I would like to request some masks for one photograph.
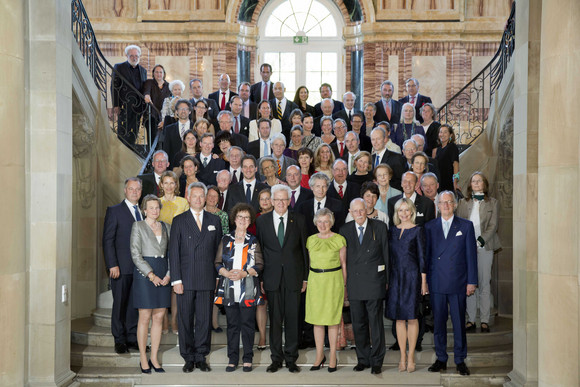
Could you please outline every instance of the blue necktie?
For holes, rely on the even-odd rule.
[[[246,200],[249,205],[251,202],[252,197],[251,194],[251,184],[247,184],[246,195]]]
[[[359,234],[359,243],[362,245],[364,234],[364,227],[362,226],[360,226],[358,227],[360,231]]]
[[[380,160],[379,159],[379,154],[375,154],[375,169],[379,164]]]
[[[142,219],[140,212],[137,205],[134,205],[133,207],[134,209],[135,217],[137,221],[141,221]]]

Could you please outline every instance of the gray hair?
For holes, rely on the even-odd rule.
[[[207,194],[207,187],[204,183],[200,182],[192,182],[188,187],[188,192],[191,194],[193,188],[199,188],[203,189],[205,197]]]
[[[273,141],[279,140],[283,141],[285,147],[286,145],[286,137],[281,133],[277,133],[272,136],[271,135],[270,143],[272,144],[275,142]]]
[[[353,96],[356,102],[356,98],[357,98],[355,93],[351,91],[347,91],[347,92],[343,94],[343,101],[345,97],[346,99],[347,94],[348,96],[349,94]]]
[[[222,116],[227,115],[232,119],[232,123],[233,122],[234,116],[232,112],[228,110],[223,110],[219,112],[217,116],[218,121]]]
[[[276,192],[285,191],[287,194],[287,198],[290,199],[291,197],[291,190],[287,185],[283,184],[277,184],[272,187],[271,188],[271,195],[273,198]]]
[[[393,89],[394,91],[394,85],[390,80],[386,80],[381,83],[381,88],[380,86],[381,90],[383,86],[386,85],[390,85]]]
[[[436,175],[434,173],[430,172],[427,172],[423,174],[420,180],[421,184],[422,185],[425,179],[428,178],[433,178],[438,184],[438,179]]]
[[[321,103],[321,107],[322,105],[325,101],[329,101],[330,102],[332,107],[334,107],[334,101],[330,98],[326,98],[322,100]]]
[[[345,163],[344,164],[348,169],[348,165],[346,161],[342,159],[338,158],[340,159],[336,159],[334,163],[332,168],[334,169],[339,162]]]
[[[348,127],[345,121],[341,118],[336,118],[333,123],[333,128],[335,127],[337,122],[342,122],[344,125],[346,130],[347,129],[348,131]]]
[[[457,199],[455,195],[452,191],[446,190],[447,191],[443,191],[438,194],[435,199],[435,205],[438,207],[440,201],[442,196],[445,194],[451,195],[451,196],[453,199],[454,204],[454,208],[458,207],[457,206]]]
[[[334,124],[334,121],[332,117],[330,116],[323,116],[320,120],[320,126],[322,126],[323,122],[327,120],[330,120],[331,122],[331,126],[335,125]]]
[[[228,160],[230,155],[232,151],[233,150],[237,150],[241,152],[241,157],[245,156],[245,152],[241,147],[237,146],[231,146],[227,153],[228,158]]]
[[[265,156],[259,159],[259,167],[262,172],[263,172],[263,170],[262,166],[264,162],[268,161],[270,162],[274,165],[276,165],[276,162],[274,158],[270,156]]]
[[[405,81],[405,85],[407,85],[410,81],[414,81],[415,85],[416,83],[417,88],[419,88],[419,81],[415,78],[412,77],[410,78]]]
[[[356,140],[357,140],[358,143],[360,143],[360,139],[359,134],[353,131],[348,131],[345,136],[345,141],[349,134],[350,134],[354,135]]]
[[[283,82],[279,81],[277,82],[275,82],[274,85],[278,83],[282,86],[283,89],[285,89],[285,86]]]
[[[190,88],[194,82],[199,82],[202,87],[203,87],[203,82],[202,80],[198,78],[195,78],[193,79],[189,82]]]
[[[141,50],[139,46],[135,45],[130,45],[126,46],[124,51],[126,56],[127,54],[128,56],[129,51],[135,49],[138,51],[139,57],[141,54]]]
[[[156,156],[159,154],[163,154],[167,162],[168,160],[169,162],[169,158],[167,153],[163,150],[158,150],[153,154],[152,159],[154,161]]]
[[[418,121],[416,119],[416,113],[415,108],[411,103],[407,102],[406,104],[405,102],[401,108],[401,112],[400,123],[403,123],[404,121],[404,116],[402,113],[406,105],[410,106],[413,110],[413,121],[414,123],[418,123]]]
[[[316,225],[317,222],[320,217],[325,216],[329,216],[331,223],[331,227],[334,225],[335,221],[334,215],[332,211],[330,209],[326,208],[322,208],[317,211],[316,212],[313,218],[313,223]]]
[[[408,139],[404,141],[402,145],[402,147],[403,151],[406,145],[407,144],[411,143],[412,144],[417,148],[418,148],[418,145],[416,141],[411,138],[412,139]]]
[[[172,91],[172,90],[175,85],[179,85],[183,91],[185,90],[185,86],[183,82],[180,80],[175,80],[169,83],[169,90]]]
[[[375,104],[371,102],[369,102],[365,104],[363,110],[364,110],[368,107],[372,107],[376,114],[377,109]]]
[[[417,145],[418,147],[419,145],[419,143],[413,138],[417,137],[417,138],[422,140],[423,144],[425,144],[425,137],[423,135],[419,134],[415,134],[411,136],[411,138]]]
[[[433,120],[437,114],[437,108],[431,103],[424,103],[422,107],[421,105],[420,112],[421,113],[422,113],[424,109],[425,106],[430,107],[433,113]]]
[[[384,128],[378,126],[376,127],[371,131],[371,136],[373,132],[378,131],[376,132],[381,132],[383,136],[383,139],[386,138],[386,132]]]
[[[126,179],[124,183],[124,187],[126,188],[129,182],[133,181],[134,182],[138,182],[142,188],[142,180],[138,177],[130,177]]]
[[[303,134],[303,130],[302,126],[298,125],[294,125],[289,132],[291,137],[292,133],[293,132],[297,130],[300,131],[301,134]]]
[[[353,204],[360,201],[361,202],[363,203],[365,210],[367,207],[367,205],[365,201],[361,198],[355,198],[350,202],[349,209],[352,209]]]
[[[216,177],[222,173],[227,173],[228,175],[228,179],[232,178],[231,177],[231,174],[229,170],[225,169],[223,169],[219,171],[216,175]],[[231,147],[230,150],[231,152]]]
[[[330,179],[325,173],[321,172],[316,172],[310,177],[309,181],[309,185],[311,188],[314,184],[316,180],[322,180],[326,183],[326,187],[328,188],[330,184]]]
[[[286,170],[287,172],[292,168],[296,168],[298,171],[299,172],[301,173],[301,170],[299,166],[294,164],[289,166],[288,166]]]
[[[232,83],[231,82],[230,76],[226,73],[222,73],[218,78],[218,81],[222,79],[222,77],[227,77],[228,83]]]

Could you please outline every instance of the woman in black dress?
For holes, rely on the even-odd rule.
[[[355,183],[360,186],[364,183],[368,181],[373,181],[374,177],[372,173],[372,161],[371,154],[366,151],[360,151],[354,158],[355,172],[351,174],[347,177],[347,181]]]
[[[459,150],[455,143],[456,138],[452,127],[447,124],[442,124],[439,130],[439,146],[433,150],[433,156],[437,161],[440,173],[439,192],[447,190],[454,192],[458,189],[459,171]]]
[[[396,331],[401,354],[399,366],[399,371],[413,372],[415,368],[414,352],[419,331],[418,316],[419,318],[421,296],[428,292],[426,278],[425,255],[425,239],[423,228],[415,225],[416,209],[412,201],[406,198],[402,198],[395,203],[393,219],[395,225],[389,229],[389,250],[390,254],[389,283],[385,313],[386,317],[396,321]],[[407,357],[406,350],[407,339],[409,344],[409,352]]]
[[[297,90],[293,101],[300,109],[304,113],[308,113],[315,117],[315,108],[307,103],[309,95],[309,89],[305,86],[300,86]]]

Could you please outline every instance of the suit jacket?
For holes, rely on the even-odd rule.
[[[202,182],[207,185],[217,185],[216,178],[217,173],[221,170],[227,168],[227,164],[223,159],[219,158],[215,159],[211,156],[206,167],[203,166],[201,154],[199,152],[196,156],[201,165],[200,166],[197,173],[197,178]]]
[[[290,157],[283,155],[282,155],[280,159],[281,159],[281,174],[278,178],[285,181],[286,177],[286,170],[289,166],[293,165],[297,165],[297,161]],[[272,156],[275,160],[276,162],[276,158],[272,155]]]
[[[455,216],[445,239],[442,224],[442,218],[439,217],[425,224],[427,280],[430,293],[453,294],[465,293],[467,284],[477,285],[478,281],[477,254],[473,223],[468,220]]]
[[[347,245],[347,289],[349,300],[372,300],[381,299],[386,296],[386,286],[388,282],[389,253],[387,227],[385,223],[381,221],[372,219],[368,219],[362,243],[359,243],[359,237],[356,221],[350,221],[340,228],[340,234],[346,239]]]
[[[157,196],[159,196],[159,187],[156,181],[154,173],[149,173],[141,175],[137,176],[142,180],[142,194],[141,198],[143,198],[147,195],[149,194],[153,194]]]
[[[204,98],[200,98],[203,99],[208,105],[208,113],[209,117],[213,120],[217,120],[217,114],[218,114],[220,110],[218,105],[216,101],[212,99]],[[193,98],[189,100],[194,108],[195,106],[195,102]],[[192,117],[194,112],[192,110]]]
[[[332,114],[344,109],[344,105],[343,102],[335,100],[333,100],[334,104],[334,106]],[[315,116],[322,116],[321,103],[321,101],[314,106],[315,112],[316,113]]]
[[[222,230],[220,217],[203,210],[202,230],[199,229],[191,211],[186,211],[173,219],[168,251],[171,275],[171,281],[182,281],[185,290],[194,290],[203,291],[214,290],[216,286],[216,273],[214,263],[219,244],[222,238]]]
[[[246,204],[246,187],[242,177],[242,180],[236,184],[232,184],[229,186],[228,193],[225,206],[227,209],[227,213],[229,214],[232,208],[237,204],[241,202]],[[269,188],[266,184],[256,181],[252,194],[252,199],[251,204],[254,209],[259,213],[259,193],[262,189]]]
[[[338,141],[335,137],[335,139],[330,145],[332,151],[333,151],[335,158],[336,159],[340,158],[340,150]],[[348,149],[346,147],[346,143],[344,143],[344,147],[343,154],[348,153]]]
[[[258,160],[260,158],[260,154],[261,148],[263,145],[260,139],[249,142],[247,148],[247,154],[249,154],[253,156]]]
[[[295,204],[293,208],[289,206],[289,208],[288,206],[289,211],[294,211],[304,202],[313,198],[313,192],[309,189],[299,186],[298,190],[299,194],[298,198],[295,202]]]
[[[250,119],[247,118],[241,115],[240,116],[240,121],[239,134],[242,135],[246,137],[246,140],[249,136],[249,127]],[[232,132],[234,131],[235,125],[235,119],[232,126]]]
[[[294,109],[298,109],[298,106],[292,101],[287,99],[285,108],[283,112],[282,118],[280,119],[282,126],[282,132],[286,138],[288,144],[290,141],[290,137],[289,133],[291,128],[291,124],[289,120],[290,114]],[[277,101],[275,97],[269,100],[271,106],[272,112],[275,118],[277,118]]]
[[[348,131],[352,130],[352,126],[346,110],[344,107],[343,109],[333,113],[332,117],[335,119],[340,118],[344,120],[347,123]],[[360,110],[353,108],[353,114],[356,113],[362,113]]]
[[[169,155],[170,170],[179,165],[180,160],[174,160],[174,155],[181,150],[183,141],[181,135],[180,136],[179,121],[164,128],[165,135],[163,143],[161,148]],[[190,120],[189,129],[193,129],[194,122]]]
[[[112,75],[111,89],[113,100],[113,107],[121,107],[128,102],[128,95],[136,96],[133,89],[125,82],[125,80],[141,93],[143,85],[147,79],[147,73],[145,68],[140,65],[136,65],[139,70],[139,77],[132,77],[131,66],[128,61],[127,61],[113,65],[115,66]],[[139,105],[143,102],[140,98],[139,100]],[[125,79],[124,81],[121,77]]]
[[[499,220],[499,202],[494,198],[490,198],[486,201],[479,201],[479,211],[481,236],[485,242],[484,247],[486,251],[495,251],[502,247],[497,232]],[[474,205],[474,200],[472,199],[468,201],[464,198],[459,201],[458,206],[456,211],[456,215],[465,219],[469,219]]]
[[[300,205],[295,207],[295,211],[303,215],[305,219],[306,223],[307,235],[310,236],[315,234],[319,231],[313,221],[315,213],[314,210],[314,205],[315,199],[313,198],[300,203]],[[327,196],[324,208],[327,208],[334,213],[335,222],[331,230],[334,232],[338,232],[345,221],[346,215],[341,201]]]
[[[220,107],[221,101],[221,94],[220,90],[218,90],[208,95],[208,99],[210,99],[216,102],[218,109],[218,114],[220,110],[221,111]],[[229,93],[229,97],[226,101],[226,105],[229,101],[233,96],[238,95],[236,92],[230,90]],[[217,113],[216,116],[217,118]]]
[[[393,171],[393,175],[389,185],[396,189],[401,190],[401,180],[402,174],[406,171],[406,167],[403,163],[400,154],[390,151],[387,149],[379,163],[387,164],[391,167]],[[376,155],[373,153],[372,157],[373,166],[374,168]]]
[[[142,257],[149,256],[165,256],[166,260],[170,233],[170,225],[161,221],[162,228],[161,241],[159,242],[148,224],[144,221],[134,222],[132,228],[130,241],[130,245],[133,262],[140,273],[145,277],[152,269],[151,265]],[[169,267],[166,273],[154,273],[162,278],[166,275],[170,275]]]
[[[393,99],[392,98],[391,119],[388,119],[382,100],[380,100],[375,103],[376,109],[376,113],[374,117],[375,122],[387,121],[391,126],[396,123],[399,123],[401,115],[402,105],[401,103]]]
[[[283,282],[285,288],[292,291],[300,291],[303,281],[308,280],[309,258],[306,248],[307,235],[304,216],[295,212],[288,212],[288,218],[282,246],[280,245],[274,225],[273,217],[275,210],[258,217],[256,221],[256,235],[262,248],[264,262],[263,281],[265,291],[279,291]]]
[[[262,101],[263,97],[261,92],[262,90],[262,81],[256,83],[251,85],[250,90],[250,100],[257,104]],[[270,81],[270,89],[269,91],[268,100],[275,98],[274,94],[273,93],[273,86],[274,82]]]
[[[334,183],[334,179],[330,184],[329,188],[327,192],[327,196],[341,201],[345,214],[347,213],[350,206],[350,203],[353,199],[361,197],[360,196],[361,185],[351,182],[346,182],[346,186],[343,193],[344,194],[342,199],[336,190]]]
[[[422,226],[426,223],[435,218],[435,207],[433,201],[427,197],[417,194],[414,202],[416,209],[416,215],[415,224]],[[394,207],[397,201],[402,198],[404,194],[400,194],[389,199],[387,203],[390,224],[394,224],[393,221],[394,211]]]
[[[257,103],[253,102],[250,100],[246,101],[249,105],[249,117],[245,117],[248,118],[248,122],[252,120],[258,119],[257,118]],[[228,102],[226,105],[226,110],[231,111],[230,103]]]
[[[107,270],[118,266],[122,275],[132,275],[134,266],[131,254],[130,243],[132,227],[135,219],[123,199],[121,203],[107,208],[104,222],[102,242],[104,256]]]
[[[430,97],[419,94],[418,95],[417,99],[415,102],[416,120],[422,123],[423,121],[420,111],[420,109],[424,104],[428,103],[432,103],[432,101]],[[401,104],[401,105],[410,101],[409,95],[408,95],[398,100]]]

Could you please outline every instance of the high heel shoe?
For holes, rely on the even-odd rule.
[[[336,372],[337,370],[338,363],[338,359],[337,359],[335,367],[330,367],[330,364],[328,367],[328,372],[331,373]]]
[[[142,368],[141,363],[140,364],[140,368],[142,373],[145,374],[151,374],[151,368],[145,369]]]
[[[321,362],[317,366],[313,365],[310,369],[310,371],[317,371],[323,368],[324,364],[326,361],[326,357],[324,356]]]
[[[406,364],[406,362],[399,362],[399,364],[398,368],[399,372],[403,372],[407,369]]]
[[[416,368],[416,363],[411,363],[409,362],[407,366],[407,372],[410,373],[414,372]]]
[[[152,368],[156,373],[165,373],[165,370],[161,367],[157,368],[153,365],[151,360],[149,360],[149,372],[150,374]]]

